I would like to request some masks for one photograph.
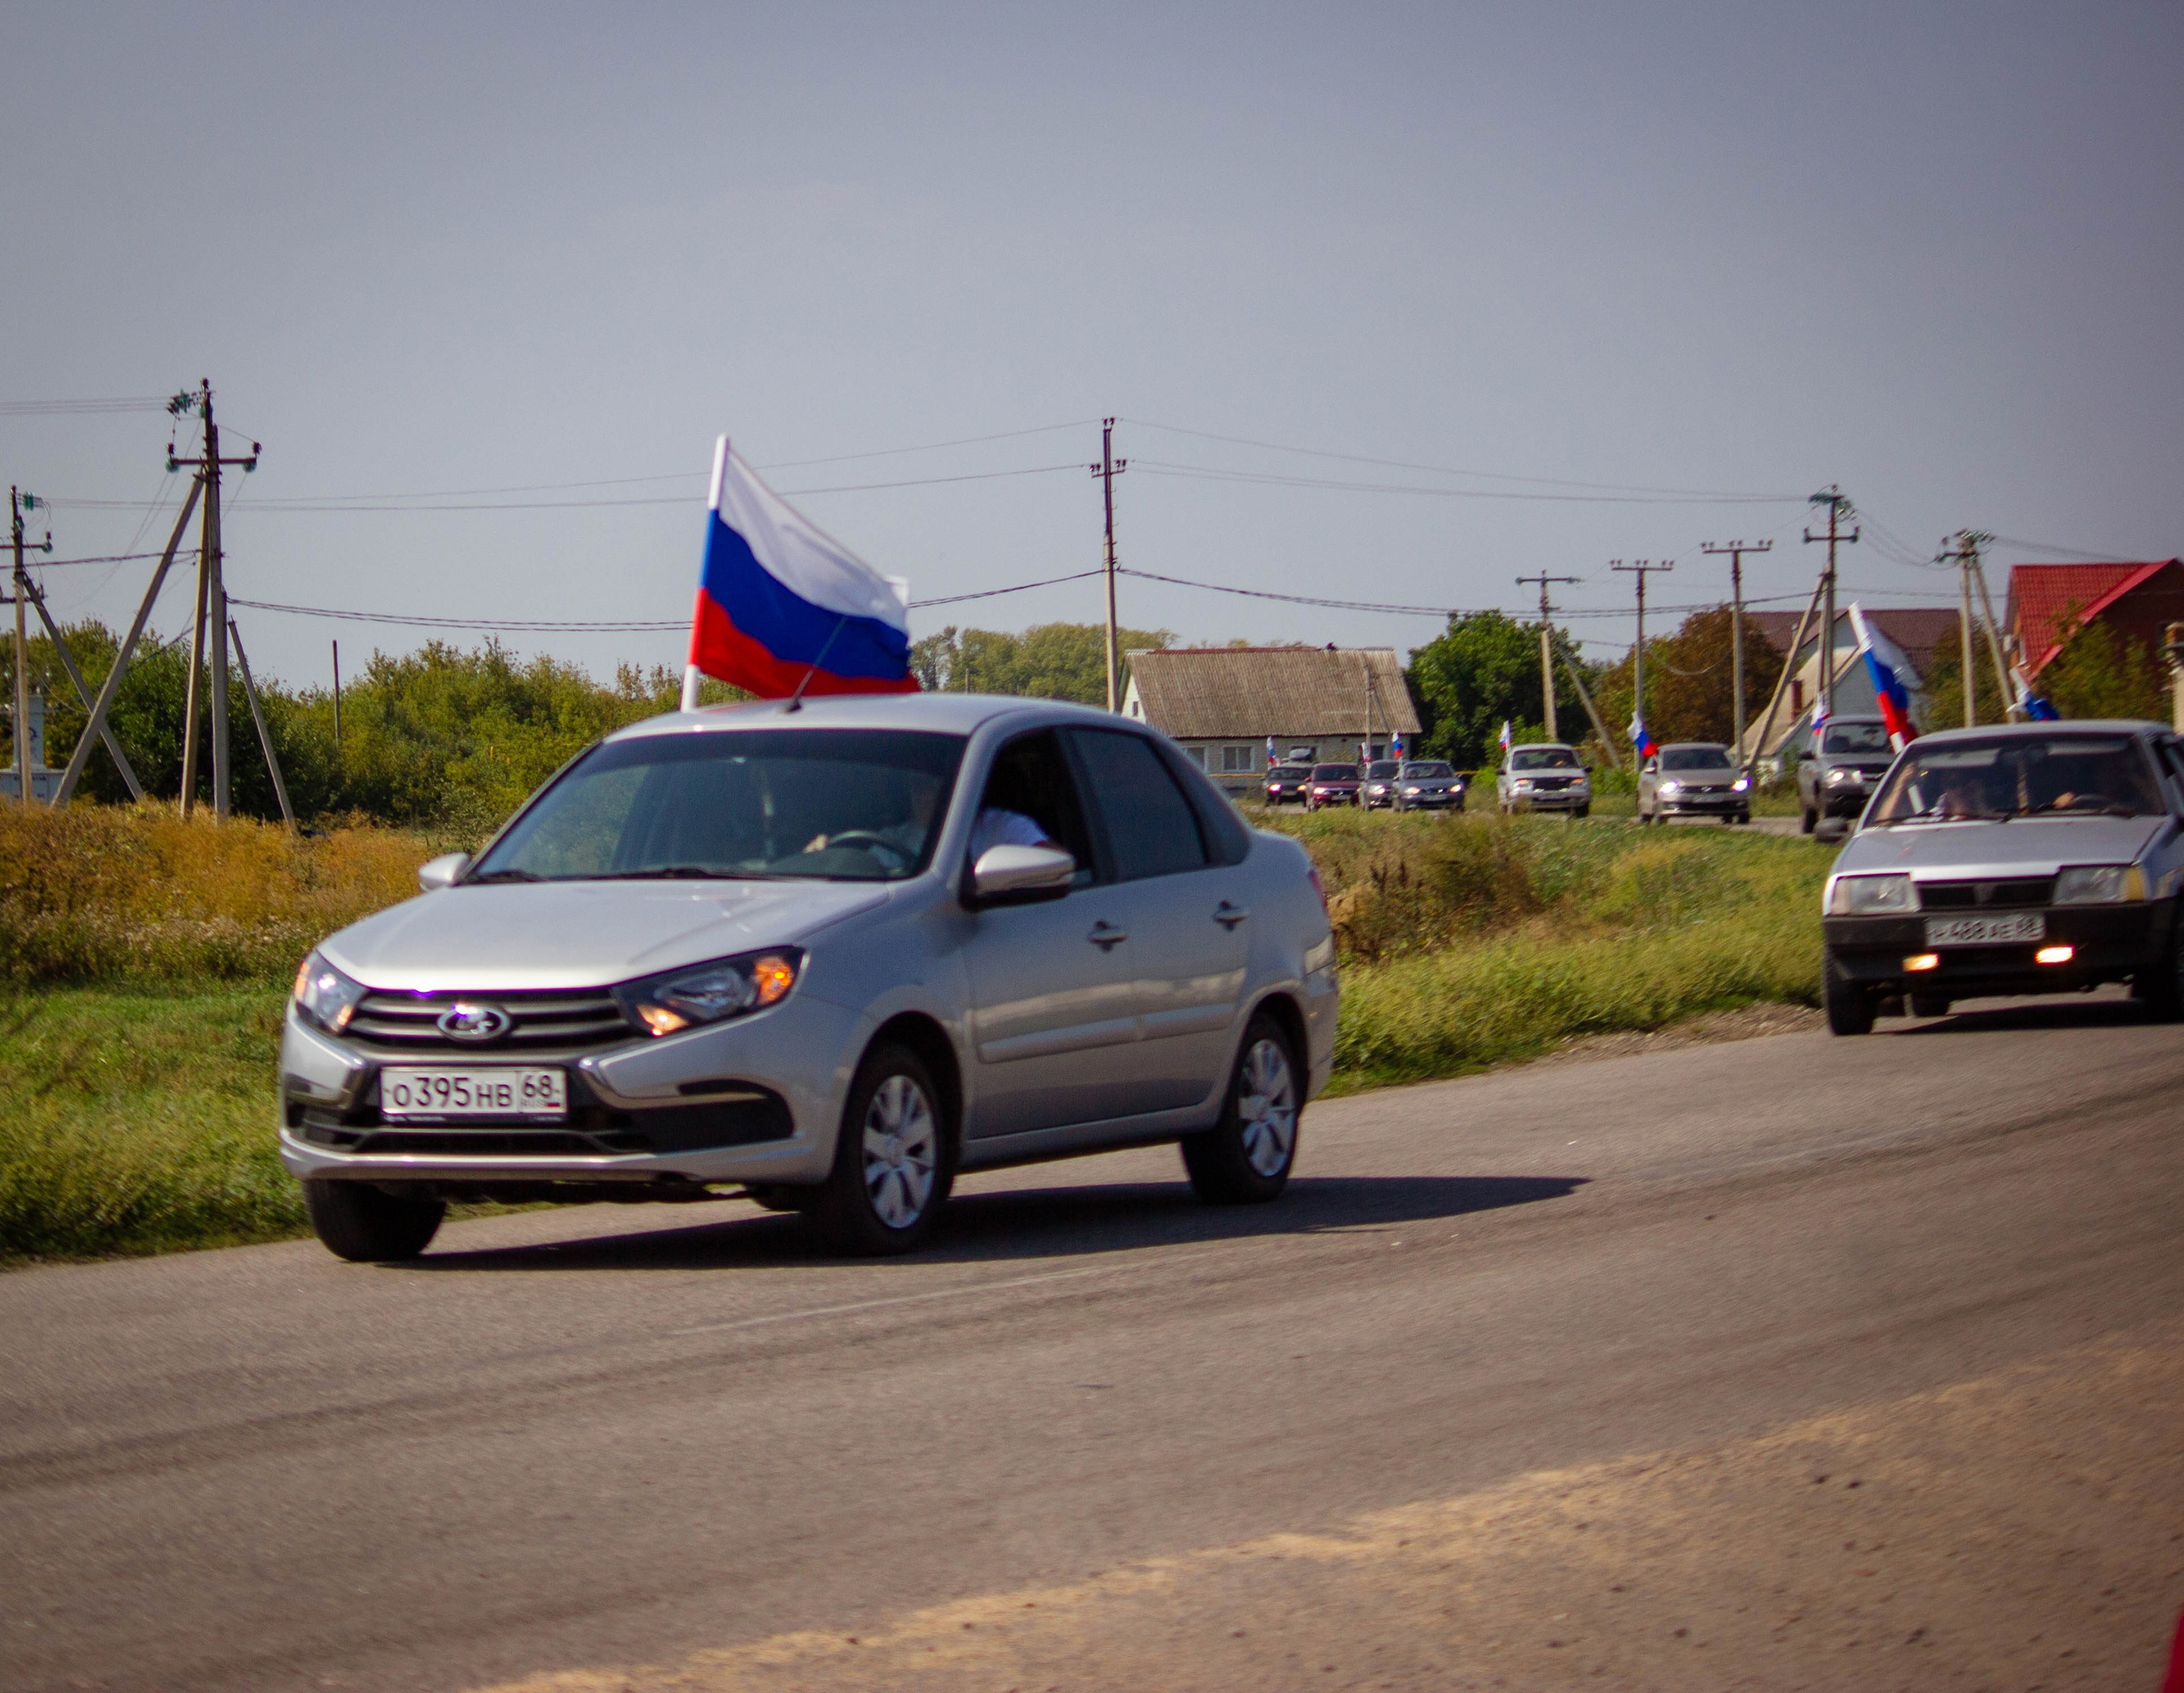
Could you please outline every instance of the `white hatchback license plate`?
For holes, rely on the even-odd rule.
[[[488,1118],[561,1120],[567,1116],[566,1077],[561,1068],[503,1067],[463,1068],[434,1067],[430,1068],[389,1068],[380,1072],[380,1116],[391,1121],[427,1119],[436,1120]]]
[[[1926,920],[1926,944],[1931,947],[1954,945],[2022,943],[2042,940],[2045,936],[2044,916],[2037,912],[2004,916]]]

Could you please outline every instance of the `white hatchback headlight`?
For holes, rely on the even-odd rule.
[[[2120,903],[2144,900],[2146,894],[2144,876],[2136,865],[2073,866],[2062,870],[2057,879],[2053,897],[2054,905],[2074,905]]]
[[[315,950],[300,966],[293,991],[293,1004],[308,1021],[334,1035],[344,1033],[366,989],[328,963]]]
[[[1902,874],[1850,875],[1837,878],[1830,896],[1829,909],[1834,915],[1880,915],[1908,912],[1918,909],[1918,901],[1911,876]]]
[[[1732,791],[1738,793],[1746,792],[1750,785],[1748,779],[1743,777],[1739,777],[1731,784]]]
[[[1675,779],[1667,779],[1659,783],[1658,790],[1661,794],[1670,795],[1679,792],[1682,784]]]

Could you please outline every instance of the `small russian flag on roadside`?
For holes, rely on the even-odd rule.
[[[1513,732],[1511,721],[1506,719],[1500,732],[1499,745],[1501,751],[1506,754],[1511,748],[1513,742]]]
[[[1889,637],[1871,629],[1859,603],[1853,602],[1849,608],[1850,620],[1875,690],[1878,707],[1895,749],[1899,752],[1919,733],[1909,717],[1909,695],[1903,678],[1911,672],[1907,657]]]
[[[682,708],[694,710],[700,676],[710,675],[764,698],[916,691],[919,684],[909,672],[906,582],[882,575],[813,525],[764,485],[723,436],[717,440],[712,478],[708,530],[685,678]]]
[[[1658,744],[1639,714],[1635,712],[1628,727],[1629,735],[1641,759],[1654,757],[1659,749]]]

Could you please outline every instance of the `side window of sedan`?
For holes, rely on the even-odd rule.
[[[1205,868],[1210,861],[1197,817],[1154,748],[1142,737],[1125,731],[1077,730],[1072,734],[1109,846],[1115,880],[1124,881]]]
[[[995,755],[973,822],[971,855],[974,861],[985,846],[1012,841],[1029,845],[1033,833],[1069,852],[1077,863],[1074,885],[1085,886],[1093,880],[1095,862],[1083,807],[1058,733],[1050,728],[1019,736],[1003,745]]]

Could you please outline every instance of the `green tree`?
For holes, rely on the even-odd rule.
[[[1421,751],[1449,759],[1461,768],[1478,768],[1495,761],[1502,723],[1508,720],[1518,740],[1543,737],[1538,623],[1519,622],[1497,610],[1453,614],[1444,631],[1413,652],[1405,673],[1421,718]],[[1566,741],[1583,739],[1589,727],[1579,696],[1569,679],[1568,665],[1576,660],[1575,643],[1559,628],[1550,635],[1554,656],[1558,725]]]
[[[1106,700],[1105,627],[1097,624],[1053,623],[1034,625],[1019,634],[950,626],[913,644],[910,664],[922,687],[931,691],[961,691],[1049,698],[1101,706]],[[1124,650],[1165,648],[1176,638],[1170,631],[1118,630],[1118,643]],[[1123,684],[1127,685],[1128,660],[1124,657]]]
[[[1734,736],[1733,610],[1723,606],[1691,614],[1672,635],[1647,641],[1645,671],[1647,726],[1657,741],[1730,742]],[[1745,620],[1745,704],[1748,726],[1757,724],[1783,668],[1784,656],[1747,614]],[[1635,707],[1632,653],[1600,674],[1595,699],[1612,732],[1621,735]]]
[[[1925,681],[1922,728],[1929,731],[1963,726],[1963,684],[1959,626],[1952,623],[1947,634],[1937,643],[1928,662]],[[1983,637],[1975,628],[1974,675],[1974,703],[1978,723],[1988,725],[2005,721],[2005,706]]]
[[[2166,668],[2151,645],[2130,641],[2105,622],[2097,621],[2082,625],[2066,638],[2060,653],[2044,668],[2036,684],[2065,718],[2150,719],[2167,722],[2172,712]]]

